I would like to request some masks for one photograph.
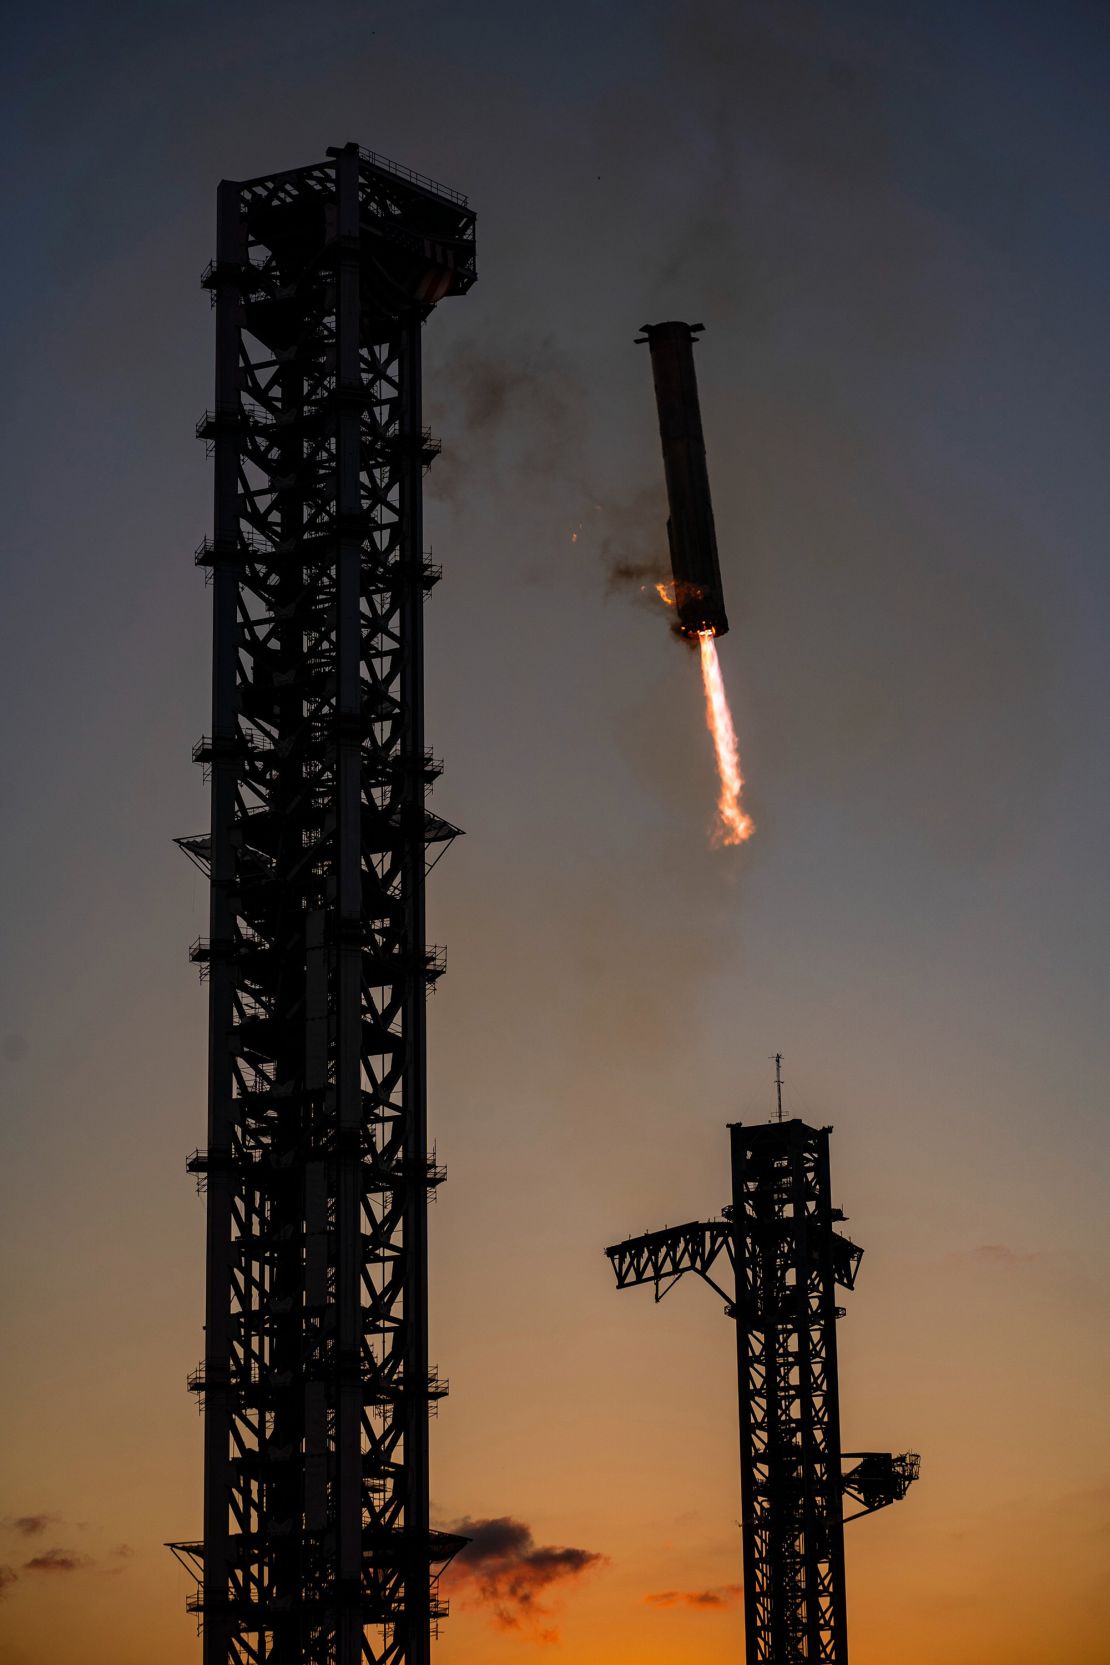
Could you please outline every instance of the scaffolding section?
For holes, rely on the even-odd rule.
[[[436,449],[421,421],[421,327],[437,300],[466,292],[474,279],[474,215],[460,194],[348,144],[317,165],[218,187],[217,256],[203,276],[216,310],[216,400],[196,429],[214,458],[214,530],[196,553],[214,592],[212,728],[193,752],[211,782],[211,831],[179,843],[210,878],[210,933],[192,947],[210,996],[208,1145],[188,1162],[207,1196],[205,1359],[189,1381],[204,1407],[204,1539],[175,1547],[196,1576],[205,1665],[426,1665],[441,1603],[436,1578],[462,1541],[429,1529],[428,1414],[447,1388],[427,1359],[427,1203],[444,1174],[427,1145],[424,1005],[444,959],[425,939],[425,867],[457,832],[425,804],[439,767],[424,747],[422,601],[439,574],[422,547],[421,477]]]

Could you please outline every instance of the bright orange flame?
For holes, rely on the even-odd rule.
[[[743,785],[737,740],[721,672],[712,631],[701,631],[698,635],[708,725],[714,744],[720,785],[714,841],[727,846],[739,844],[751,836],[755,825],[739,804]]]
[[[656,592],[666,605],[673,608],[676,604],[672,586],[668,583],[661,581],[657,581],[655,585]]]

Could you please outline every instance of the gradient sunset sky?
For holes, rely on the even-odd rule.
[[[845,1447],[921,1451],[924,1477],[903,1505],[848,1529],[853,1665],[1092,1665],[1110,1663],[1110,1404],[1107,936],[1110,825],[1107,326],[1110,13],[1103,3],[930,0],[356,4],[353,0],[49,4],[15,7],[5,27],[3,741],[5,943],[0,1000],[4,1236],[0,1629],[3,1665],[187,1665],[200,1661],[184,1574],[161,1544],[200,1532],[200,1426],[184,1378],[201,1353],[203,1213],[183,1161],[204,1139],[205,1004],[186,946],[207,928],[206,888],[171,842],[207,825],[205,790],[188,751],[209,724],[209,596],[191,558],[211,516],[209,467],[191,429],[212,396],[212,317],[197,278],[213,252],[215,183],[313,162],[351,138],[467,192],[478,213],[478,286],[435,312],[426,332],[426,409],[445,451],[427,478],[429,533],[446,578],[428,602],[428,742],[447,761],[435,808],[467,830],[429,882],[430,938],[448,945],[448,973],[430,1003],[431,1126],[450,1178],[432,1212],[432,1353],[453,1389],[433,1428],[433,1503],[438,1523],[480,1522],[490,1559],[456,1585],[437,1664],[735,1662],[741,1653],[734,1335],[708,1290],[616,1294],[601,1248],[626,1234],[716,1211],[727,1198],[727,1122],[769,1115],[773,1051],[784,1051],[787,1112],[833,1127],[834,1194],[867,1254],[840,1333]],[[711,849],[712,765],[696,668],[658,607],[607,575],[665,552],[658,439],[642,322],[704,320],[697,361],[731,634],[720,644],[758,833],[740,850]]]

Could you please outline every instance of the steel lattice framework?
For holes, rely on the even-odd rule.
[[[841,1451],[836,1337],[837,1287],[853,1288],[862,1251],[834,1228],[845,1216],[830,1203],[829,1131],[792,1120],[730,1128],[733,1200],[721,1219],[687,1224],[628,1240],[607,1250],[620,1288],[651,1282],[658,1301],[684,1272],[695,1272],[724,1298],[737,1335],[746,1657],[750,1665],[848,1665],[843,1536],[845,1495],[853,1497],[863,1515],[903,1497],[920,1466],[915,1454],[853,1453],[848,1471]],[[723,1255],[732,1267],[731,1294],[710,1275]]]
[[[197,426],[215,458],[214,529],[196,557],[210,572],[214,603],[212,732],[195,749],[211,776],[211,834],[179,842],[211,878],[210,935],[192,948],[210,987],[208,1146],[189,1161],[208,1197],[205,1361],[190,1381],[204,1407],[204,1542],[174,1547],[196,1566],[205,1665],[426,1665],[439,1602],[437,1574],[462,1541],[429,1529],[428,1412],[447,1388],[427,1360],[427,1201],[443,1176],[427,1146],[424,1005],[444,956],[425,942],[424,885],[427,863],[456,833],[425,804],[438,767],[424,747],[422,600],[438,575],[423,551],[420,476],[436,450],[421,422],[421,326],[438,298],[467,291],[474,278],[474,216],[461,196],[349,144],[315,166],[218,188],[217,256],[203,279],[214,295],[217,340],[215,406]]]

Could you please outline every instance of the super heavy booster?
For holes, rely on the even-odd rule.
[[[643,333],[637,340],[649,344],[657,405],[669,509],[668,532],[678,628],[682,634],[691,637],[707,631],[718,637],[729,630],[725,612],[692,348],[703,325],[669,321],[642,327]]]

